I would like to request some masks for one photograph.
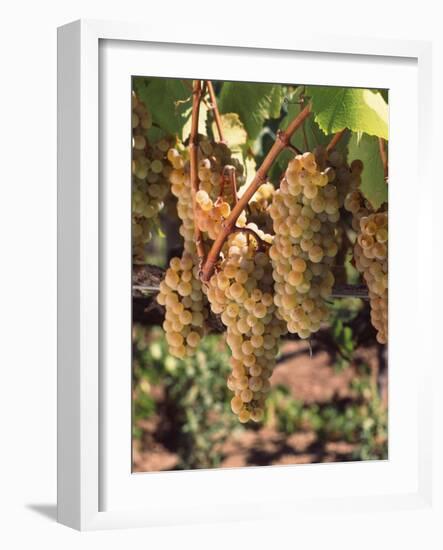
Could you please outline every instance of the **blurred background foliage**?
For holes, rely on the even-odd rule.
[[[337,345],[333,353],[313,349],[299,341],[283,343],[279,361],[272,379],[272,389],[267,401],[266,415],[262,425],[240,425],[229,407],[230,393],[226,386],[226,379],[229,372],[229,352],[222,335],[210,335],[203,339],[197,354],[193,357],[180,360],[169,355],[162,328],[137,325],[133,326],[133,415],[134,469],[140,471],[169,469],[186,469],[284,463],[387,459],[387,410],[378,381],[378,359],[369,361],[355,360],[355,346],[352,330],[345,320],[357,315],[361,308],[360,300],[354,300],[354,311],[336,306],[333,310],[332,333]],[[295,360],[293,376],[297,377],[300,367],[313,371],[312,376],[303,374],[308,386],[297,395],[290,384],[279,382],[279,372],[283,367],[288,371]],[[317,387],[318,399],[312,399],[309,384],[319,386],[314,373],[319,368],[331,370],[324,382],[325,386],[336,376],[337,393],[331,395]],[[294,434],[301,435],[301,441],[289,441]],[[369,359],[374,355],[373,350],[367,350]]]

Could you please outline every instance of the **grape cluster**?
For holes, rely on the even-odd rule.
[[[194,223],[191,184],[189,174],[185,169],[185,164],[182,154],[176,149],[170,149],[167,154],[168,159],[172,166],[170,175],[171,191],[177,199],[177,210],[181,223],[180,230],[184,243],[184,251],[181,258],[175,257],[171,259],[163,281],[160,285],[160,291],[156,298],[159,304],[165,306],[165,320],[163,324],[171,355],[180,358],[194,353],[204,333],[206,320],[209,312],[207,301],[202,291],[202,286],[199,276],[199,266],[194,235]]]
[[[192,218],[192,224],[196,223],[206,238],[213,240],[217,237],[222,225],[222,221],[228,217],[236,200],[235,191],[229,183],[225,173],[228,168],[234,170],[236,174],[237,183],[241,184],[244,180],[243,175],[243,169],[238,160],[232,157],[229,149],[225,144],[211,142],[204,136],[199,137],[198,163],[198,171],[199,187],[196,197],[196,207],[195,218]],[[173,168],[170,177],[174,193],[174,185],[181,182],[185,179],[189,180],[190,167],[186,151],[180,151],[175,148],[168,151],[168,156]],[[237,221],[237,226],[244,226],[246,222],[246,214],[243,212]]]
[[[169,190],[168,178],[172,168],[166,158],[166,154],[172,143],[172,138],[164,138],[151,144],[145,133],[151,126],[152,122],[149,110],[133,91],[132,96],[132,219],[133,255],[135,263],[145,263],[145,246],[151,239],[153,229],[158,220],[158,215],[163,206],[163,202]]]
[[[199,141],[199,167],[198,171],[199,183],[199,189],[207,192],[210,197],[214,200],[219,197],[223,197],[228,204],[232,207],[235,199],[234,194],[234,190],[227,182],[225,177],[225,170],[228,166],[235,170],[236,174],[237,186],[241,186],[244,182],[243,167],[239,161],[233,157],[231,151],[228,146],[222,143],[214,143],[208,140],[207,136],[200,136]]]
[[[360,232],[360,219],[365,216],[367,216],[372,212],[372,208],[369,202],[364,197],[359,188],[361,183],[361,174],[363,170],[363,163],[359,160],[354,160],[351,164],[351,170],[353,175],[353,179],[344,200],[344,208],[352,214],[352,227],[355,232]]]
[[[384,211],[374,213],[371,205],[364,197],[359,188],[363,164],[358,160],[354,160],[351,164],[351,169],[356,176],[344,201],[344,208],[352,214],[352,227],[357,235],[353,253],[356,268],[362,275],[368,287],[371,312],[371,321],[377,332],[377,342],[387,344],[388,334],[388,213]]]
[[[330,181],[333,181],[337,191],[337,196],[340,208],[344,205],[345,200],[348,195],[359,187],[361,183],[361,175],[363,168],[363,164],[361,160],[355,159],[349,166],[343,153],[337,150],[327,151],[323,146],[318,146],[314,149],[314,153],[318,169],[327,173]]]
[[[359,189],[355,189],[350,191],[350,193],[346,197],[344,203],[344,208],[348,211],[352,213],[352,228],[355,232],[359,232],[360,228],[360,219],[365,216],[369,215],[372,211],[370,204],[364,198],[363,194]]]
[[[388,334],[388,217],[387,212],[378,212],[359,218],[360,230],[354,248],[354,256],[356,268],[361,272],[368,287],[371,311],[371,321],[377,332],[377,342],[387,344]]]
[[[195,220],[200,230],[207,234],[210,239],[215,240],[221,229],[222,221],[228,217],[231,211],[231,208],[228,202],[220,197],[213,202],[206,190],[200,189],[196,195],[196,200],[197,208],[195,214]]]
[[[192,355],[195,351],[204,333],[204,324],[207,317],[207,310],[201,285],[198,275],[198,268],[195,264],[195,258],[190,253],[185,251],[181,258],[175,257],[171,260],[164,279],[160,284],[160,291],[157,297],[158,303],[164,306],[166,311],[163,326],[171,355],[180,358]]]
[[[197,194],[197,211],[194,216],[189,162],[186,149],[170,148],[167,153],[167,159],[171,167],[169,178],[172,193],[177,199],[177,212],[181,221],[180,232],[184,242],[184,252],[182,258],[172,258],[160,287],[157,301],[167,309],[163,326],[170,348],[171,354],[180,357],[194,353],[195,349],[204,333],[205,323],[209,310],[208,303],[202,291],[202,286],[199,276],[199,261],[197,255],[195,239],[195,223],[199,224],[201,230],[207,232],[205,236],[214,239],[218,233],[223,219],[230,214],[230,204],[234,199],[233,190],[224,185],[222,178],[224,169],[228,162],[232,164],[236,160],[231,158],[229,149],[224,144],[213,144],[206,138],[201,136],[199,140],[198,162],[199,190]],[[237,163],[235,168],[241,180],[241,171]],[[219,197],[223,191],[223,198]]]
[[[183,238],[184,244],[184,250],[194,256],[196,255],[196,249],[194,235],[194,222],[191,183],[188,170],[185,170],[185,161],[182,152],[176,148],[172,148],[167,152],[167,157],[172,166],[169,178],[172,193],[177,199],[177,210],[178,216],[181,221],[180,234]]]
[[[211,278],[206,292],[213,312],[221,315],[221,319],[226,328],[226,340],[232,352],[231,362],[232,372],[227,381],[228,386],[234,393],[231,403],[232,410],[242,423],[252,420],[258,422],[263,418],[265,398],[270,389],[269,379],[272,373],[278,351],[279,339],[285,331],[284,323],[279,319],[273,300],[273,287],[272,268],[268,254],[257,245],[272,242],[272,237],[263,233],[253,224],[249,224],[246,228],[255,232],[258,238],[249,233],[237,232],[229,236],[224,248],[224,256],[219,265],[218,270]]]
[[[320,170],[314,154],[309,152],[302,155],[298,155],[290,161],[279,188],[274,195],[269,211],[273,221],[275,236],[270,252],[273,267],[274,287],[275,293],[274,300],[280,315],[287,323],[287,328],[290,333],[297,333],[300,338],[307,338],[319,329],[321,324],[328,316],[328,309],[324,301],[331,294],[334,278],[331,267],[338,250],[336,239],[337,223],[340,219],[338,190],[335,184],[336,172],[332,169]]]

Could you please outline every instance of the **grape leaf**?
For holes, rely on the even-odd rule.
[[[282,86],[278,85],[258,83],[230,82],[225,82],[222,87],[218,105],[221,113],[238,113],[240,119],[243,123],[248,135],[248,139],[251,143],[257,138],[263,126],[264,121],[270,118],[276,118],[280,115],[280,111],[283,98],[283,93]]]
[[[251,173],[251,165],[248,159],[247,153],[248,149],[246,145],[248,137],[242,121],[237,113],[227,113],[221,115],[221,119],[223,130],[225,140],[231,151],[232,157],[237,159],[243,166],[246,174]],[[212,124],[212,131],[214,135],[218,135],[215,120]],[[255,165],[254,167],[254,174],[255,172]]]
[[[133,89],[135,92],[139,97],[143,94],[145,89],[149,84],[151,81],[151,79],[145,77],[135,76],[137,77],[133,77],[132,82]]]
[[[377,137],[364,134],[360,136],[354,133],[351,138],[348,147],[349,152],[348,156],[349,164],[355,159],[361,159],[365,167],[362,173],[362,182],[360,188],[366,199],[370,202],[374,209],[378,209],[382,204],[388,200],[388,187],[384,178],[384,172],[379,150],[379,145]]]
[[[378,90],[387,104],[389,103],[389,90],[387,89],[380,89]]]
[[[332,138],[332,135],[327,135],[323,132],[315,121],[314,117],[310,116],[304,121],[304,133],[301,126],[293,135],[291,139],[291,144],[301,151],[304,152],[308,150],[312,151],[318,144],[326,147]],[[284,130],[300,111],[300,105],[296,102],[298,98],[300,87],[288,98],[287,105],[287,113],[282,120],[278,129]],[[278,181],[280,175],[285,169],[289,160],[295,155],[290,151],[284,151],[278,157],[271,170],[270,176],[273,181]],[[337,145],[336,149],[340,151],[345,151],[350,137],[349,132],[340,139]],[[306,135],[306,145],[304,134]]]
[[[316,121],[322,130],[327,134],[334,133],[346,128],[356,132],[362,132],[388,139],[388,106],[380,93],[368,89],[324,86],[310,86],[306,92],[311,97]]]
[[[183,128],[191,113],[190,107],[192,100],[192,95],[191,91],[182,80],[178,79],[160,78],[155,78],[145,87],[140,86],[137,92],[144,103],[151,113],[154,122],[171,134],[181,134]]]
[[[312,116],[309,116],[304,123],[304,132],[303,130],[303,126],[298,129],[293,135],[291,139],[291,144],[293,145],[303,152],[307,150],[312,150],[317,145],[321,145],[326,146],[332,137],[326,135],[319,127]],[[287,114],[282,120],[280,125],[280,129],[285,130],[289,124],[297,115],[300,111],[300,106],[298,105],[289,104]],[[305,142],[304,133],[306,136],[306,145]]]
[[[152,126],[148,129],[144,131],[145,135],[150,143],[155,143],[167,136],[167,132],[163,129],[157,126]]]
[[[247,142],[248,137],[242,121],[237,113],[227,113],[221,115],[221,121],[225,140],[231,149],[238,149]],[[212,130],[215,136],[217,134],[217,130],[215,122],[212,123]]]

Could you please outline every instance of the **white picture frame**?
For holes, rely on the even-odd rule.
[[[429,43],[304,35],[298,32],[296,38],[268,37],[252,42],[231,43],[229,38],[190,45],[186,35],[166,38],[163,28],[156,31],[134,24],[80,20],[60,28],[58,36],[58,135],[58,271],[59,285],[58,326],[58,518],[61,523],[81,530],[282,517],[299,513],[325,513],[333,507],[334,513],[415,510],[432,514],[431,349],[420,349],[422,364],[416,369],[414,343],[406,352],[401,349],[401,335],[406,325],[419,328],[418,319],[431,318],[432,284],[426,284],[422,265],[432,265],[431,246],[418,246],[418,263],[408,267],[409,258],[402,248],[402,236],[407,232],[411,247],[433,225],[422,199],[413,195],[415,177],[432,194],[429,174],[430,99],[424,96],[431,79],[431,47]],[[389,460],[384,462],[131,474],[130,453],[130,258],[130,191],[117,183],[129,175],[129,141],[124,110],[118,110],[132,74],[228,79],[254,79],[269,59],[273,59],[262,80],[283,82],[284,65],[295,63],[303,82],[356,85],[391,88],[390,132],[394,138],[390,144],[390,242],[395,253],[390,258],[390,283],[397,281],[390,294],[390,383]],[[407,111],[410,118],[409,131],[414,136],[407,170],[400,160],[407,143],[400,124]],[[407,320],[401,311],[403,291],[410,291]],[[242,495],[232,502],[232,489],[235,485]],[[395,89],[410,82],[409,90],[400,94]],[[406,214],[416,208],[413,222]],[[406,423],[410,432],[407,436],[401,424]]]

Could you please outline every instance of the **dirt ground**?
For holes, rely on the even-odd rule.
[[[227,440],[222,447],[224,458],[220,466],[228,468],[245,466],[274,465],[346,461],[352,460],[356,445],[341,441],[323,443],[317,440],[316,432],[303,430],[288,436],[271,427],[264,427],[257,430],[249,430],[238,433],[234,432]],[[271,380],[271,385],[285,385],[295,398],[309,404],[324,404],[353,397],[349,383],[355,374],[352,366],[340,372],[335,371],[330,365],[330,356],[321,350],[310,357],[308,345],[303,341],[285,342],[280,361],[276,367]],[[179,461],[178,456],[167,449],[156,439],[156,430],[161,419],[155,416],[138,424],[145,431],[142,440],[134,442],[133,455],[134,471],[154,471],[175,469]],[[370,365],[378,362],[377,356],[374,350],[358,350],[355,358],[363,360]]]

